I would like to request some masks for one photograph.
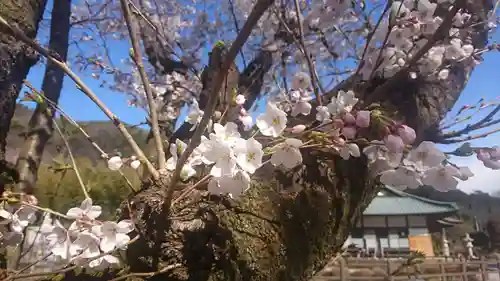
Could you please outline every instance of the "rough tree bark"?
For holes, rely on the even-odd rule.
[[[16,167],[19,174],[19,179],[18,190],[23,191],[28,193],[32,193],[37,177],[38,168],[40,164],[45,146],[48,141],[51,137],[53,132],[53,118],[52,111],[47,111],[46,107],[38,105],[35,110],[29,122],[22,149],[17,160]],[[49,49],[58,54],[63,61],[66,61],[68,50],[68,43],[70,27],[71,4],[71,0],[55,0],[52,11],[49,45]],[[57,105],[63,85],[64,73],[59,67],[48,61],[44,76],[41,89],[47,99]]]
[[[28,73],[29,69],[37,62],[38,56],[34,51],[23,43],[17,40],[2,30],[0,30],[0,173],[7,164],[5,160],[6,139],[12,117],[14,113],[16,101],[22,86],[23,81]],[[2,0],[0,3],[0,15],[9,22],[17,24],[24,33],[32,39],[36,36],[39,22],[41,19],[45,8],[46,0]],[[3,190],[3,184],[0,179],[0,190]]]

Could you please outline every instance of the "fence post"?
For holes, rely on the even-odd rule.
[[[462,271],[463,277],[463,281],[468,281],[468,271],[467,264],[466,260],[461,260]]]
[[[499,280],[500,278],[500,259],[499,255],[495,255],[495,258],[497,262],[496,267],[496,269],[499,275]]]
[[[482,281],[486,281],[488,280],[487,271],[487,260],[485,260],[484,256],[481,256],[480,260],[480,264],[481,276]]]
[[[346,262],[344,258],[342,257],[340,257],[339,260],[339,269],[340,281],[347,281],[346,275],[345,272],[345,268]]]
[[[387,269],[389,280],[390,281],[394,281],[394,277],[392,273],[393,273],[394,269],[393,270],[393,265],[391,261],[391,259],[387,259]]]
[[[441,278],[442,281],[447,281],[446,271],[445,270],[443,262],[441,260],[437,260],[440,272]]]

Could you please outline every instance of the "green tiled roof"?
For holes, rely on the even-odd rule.
[[[408,215],[429,214],[452,213],[458,211],[458,207],[455,203],[436,201],[406,193],[391,187],[386,186],[383,192],[391,194],[384,196],[376,196],[363,213],[363,215]]]

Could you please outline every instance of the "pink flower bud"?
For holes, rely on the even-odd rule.
[[[340,129],[344,127],[344,121],[341,119],[334,119],[333,122],[334,127]]]
[[[490,160],[491,156],[490,155],[486,150],[480,149],[477,152],[476,150],[477,155],[477,159],[483,162]]]
[[[404,148],[404,144],[403,139],[399,136],[393,134],[389,134],[384,138],[384,142],[388,149],[392,152],[399,153],[403,152]]]
[[[397,132],[398,134],[405,144],[411,144],[415,141],[416,137],[416,134],[414,130],[410,127],[405,125],[402,125],[398,127]]]
[[[354,139],[356,136],[357,131],[355,127],[349,126],[345,126],[347,127],[342,128],[341,132],[343,136],[347,139]]]
[[[337,144],[340,146],[344,146],[345,144],[345,140],[342,138],[340,137],[336,139]]]
[[[356,125],[361,128],[366,128],[370,126],[370,111],[358,111],[356,117]]]
[[[344,122],[347,124],[354,124],[356,123],[356,119],[355,118],[351,113],[347,112],[346,112],[343,117]]]
[[[303,132],[306,128],[306,126],[301,124],[294,126],[291,131],[292,134],[298,134]]]
[[[499,170],[500,168],[500,161],[496,161],[488,159],[485,161],[483,161],[484,166],[493,170]]]
[[[246,100],[245,96],[244,96],[240,94],[236,96],[235,101],[237,105],[242,105],[244,104]]]
[[[492,147],[489,153],[492,159],[493,157],[496,160],[500,160],[500,147],[495,147],[497,146],[493,147]]]

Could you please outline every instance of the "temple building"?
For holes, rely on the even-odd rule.
[[[431,233],[438,232],[445,233],[445,228],[461,223],[457,216],[459,208],[455,203],[435,201],[403,192],[397,189],[385,186],[377,195],[365,210],[362,217],[352,231],[345,245],[354,245],[369,255],[382,256],[394,256],[407,254],[411,251],[419,251],[424,253],[428,256],[435,256]],[[443,241],[435,241],[435,243],[443,243]]]

